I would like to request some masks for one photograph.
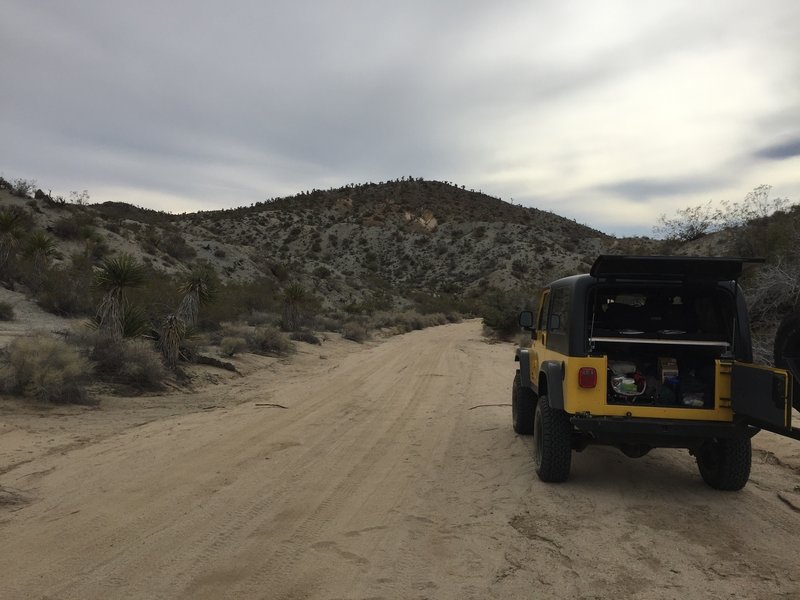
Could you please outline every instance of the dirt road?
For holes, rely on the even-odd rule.
[[[797,549],[800,544],[800,447],[760,433],[751,482],[741,493],[719,493],[704,486],[687,452],[663,449],[635,461],[612,449],[592,448],[574,458],[572,480],[559,486],[540,483],[532,473],[531,441],[511,432],[509,400],[514,367],[512,346],[486,344],[475,321],[407,334],[346,356],[322,361],[303,377],[282,378],[266,371],[230,383],[225,390],[246,400],[238,406],[158,420],[75,449],[36,458],[0,474],[0,484],[29,500],[0,506],[0,597],[61,599],[250,598],[286,599],[527,598],[794,598],[800,596]]]

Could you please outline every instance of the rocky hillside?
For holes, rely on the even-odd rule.
[[[788,204],[772,214],[682,242],[680,236],[660,242],[649,238],[618,239],[549,212],[518,206],[450,183],[404,178],[393,182],[352,185],[330,190],[316,190],[235,209],[177,215],[111,202],[92,204],[76,193],[70,201],[51,197],[21,179],[12,184],[0,179],[0,285],[33,296],[42,308],[63,316],[92,316],[100,299],[92,288],[92,267],[123,253],[132,255],[149,268],[148,284],[133,301],[147,308],[152,323],[174,308],[178,288],[176,276],[187,273],[197,262],[211,265],[223,284],[221,297],[215,306],[203,310],[216,323],[258,312],[280,313],[290,290],[301,288],[309,315],[370,315],[379,311],[457,312],[479,314],[497,330],[516,331],[516,311],[536,297],[536,289],[553,278],[586,271],[599,253],[766,256],[768,264],[750,269],[743,281],[755,327],[764,331],[764,355],[778,320],[798,304],[800,207]],[[690,218],[675,227],[692,227]]]
[[[531,289],[554,277],[587,270],[597,253],[621,250],[620,240],[546,211],[514,205],[489,196],[447,183],[409,178],[387,183],[354,185],[325,191],[316,190],[237,209],[176,215],[110,202],[95,204],[52,198],[43,193],[20,194],[11,189],[0,189],[0,208],[22,212],[27,228],[42,228],[56,242],[55,262],[64,264],[79,254],[96,260],[124,253],[134,254],[155,270],[168,274],[182,272],[198,260],[212,264],[224,282],[239,283],[265,279],[279,288],[290,282],[300,282],[330,308],[369,302],[379,296],[386,308],[403,308],[416,293],[477,297],[489,290]]]

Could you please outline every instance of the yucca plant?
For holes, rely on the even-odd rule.
[[[165,317],[160,330],[159,347],[166,363],[168,367],[174,370],[177,366],[178,361],[180,357],[180,346],[186,334],[186,322],[175,314],[171,314]]]
[[[204,264],[196,267],[186,275],[179,287],[179,292],[183,295],[176,314],[180,318],[189,326],[196,325],[200,306],[212,302],[216,295],[218,288],[218,284],[216,274],[210,265]]]
[[[9,261],[15,253],[18,247],[23,234],[19,213],[7,210],[4,210],[0,212],[0,272],[4,269]]]
[[[121,333],[123,338],[135,338],[143,336],[151,331],[151,325],[144,310],[138,306],[129,304],[124,307],[121,316]]]
[[[126,253],[116,258],[105,260],[95,272],[95,285],[104,292],[104,296],[98,308],[96,322],[101,330],[106,330],[116,337],[123,337],[123,325],[128,304],[125,293],[127,289],[139,287],[145,282],[145,271],[143,266],[134,258]]]
[[[40,230],[32,234],[26,239],[24,247],[24,255],[30,262],[31,271],[30,278],[34,288],[38,289],[45,272],[49,266],[51,258],[55,252],[55,241]]]
[[[200,306],[213,301],[218,289],[218,282],[216,274],[212,267],[207,264],[200,264],[185,276],[179,287],[182,298],[177,310],[165,318],[160,329],[159,346],[167,366],[173,369],[177,368],[177,363],[181,356],[180,348],[191,328],[196,325]]]
[[[302,285],[298,283],[292,283],[285,288],[283,296],[283,325],[286,330],[293,331],[297,330],[301,324],[303,308],[309,298],[308,293]]]

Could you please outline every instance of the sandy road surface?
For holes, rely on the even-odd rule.
[[[277,379],[273,373],[255,374],[230,384],[246,402],[237,406],[154,421],[82,447],[37,458],[0,474],[0,484],[26,494],[31,503],[0,505],[0,598],[13,598],[257,598],[372,599],[383,598],[795,598],[800,596],[800,501],[800,446],[760,434],[751,483],[741,493],[718,493],[703,485],[688,452],[662,450],[635,461],[612,449],[594,448],[575,456],[572,480],[562,485],[543,485],[532,475],[531,440],[512,434],[509,406],[479,406],[508,403],[514,367],[511,346],[485,344],[475,321],[412,333],[350,355],[326,361],[303,378]],[[287,408],[254,406],[257,401],[281,404]]]

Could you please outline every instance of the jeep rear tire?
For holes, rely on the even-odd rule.
[[[749,478],[752,458],[751,439],[747,438],[728,438],[707,440],[696,454],[696,461],[703,480],[711,487],[718,490],[737,491],[742,489],[746,484]]]
[[[572,441],[572,427],[567,414],[562,410],[551,407],[546,396],[540,396],[536,406],[533,437],[535,470],[540,480],[546,482],[563,482],[568,478],[571,465]]]
[[[523,388],[521,385],[521,377],[518,369],[513,382],[512,391],[512,421],[513,429],[517,434],[526,435],[532,434],[534,430],[534,416],[536,408],[536,394],[529,388]]]

